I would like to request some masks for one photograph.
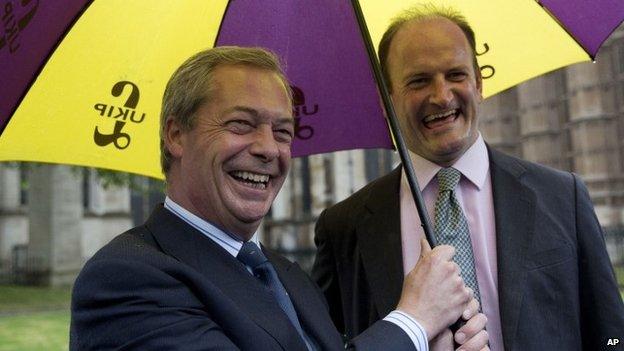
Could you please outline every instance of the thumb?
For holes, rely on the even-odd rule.
[[[431,247],[429,243],[425,237],[421,238],[421,255],[423,255],[432,251]]]

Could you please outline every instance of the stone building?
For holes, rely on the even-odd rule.
[[[131,198],[128,188],[116,188],[104,189],[92,172],[85,169],[54,165],[26,165],[0,165],[0,283],[17,283],[47,285],[58,285],[71,284],[86,259],[90,257],[102,246],[115,236],[131,227],[132,223],[130,210]]]

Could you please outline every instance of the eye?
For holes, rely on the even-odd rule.
[[[454,72],[450,72],[448,75],[449,80],[454,81],[463,81],[468,75],[466,72],[462,71],[452,71]]]
[[[237,134],[244,134],[253,131],[254,127],[254,125],[250,122],[246,120],[243,120],[239,119],[237,120],[233,120],[226,122],[226,125],[229,130]]]
[[[281,128],[274,130],[274,134],[275,138],[278,142],[289,143],[293,142],[292,141],[294,132],[290,129],[284,128]]]
[[[425,86],[429,80],[427,77],[417,77],[410,79],[408,82],[408,86],[410,87],[417,88]]]

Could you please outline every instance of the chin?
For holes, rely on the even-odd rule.
[[[269,208],[256,209],[258,208],[248,208],[242,210],[237,217],[240,220],[245,223],[251,224],[259,222],[268,214]]]

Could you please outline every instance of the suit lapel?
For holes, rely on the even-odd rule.
[[[249,316],[255,323],[278,341],[284,349],[301,350],[306,350],[305,345],[271,293],[252,275],[246,269],[238,260],[210,239],[161,206],[159,206],[154,212],[146,224],[165,253],[192,267],[203,275],[207,283],[215,285],[240,308],[238,312]]]
[[[362,219],[357,225],[356,229],[361,256],[366,275],[375,304],[380,317],[385,315],[394,309],[400,298],[403,280],[403,271],[400,224],[400,204],[399,195],[401,171],[401,167],[397,167],[389,175],[378,180],[379,184],[373,188],[365,204],[366,212],[362,214]]]
[[[529,248],[535,231],[534,225],[535,213],[535,194],[531,189],[522,184],[521,177],[525,170],[516,160],[487,147],[490,153],[491,173],[495,213],[498,271],[498,285],[502,332],[506,348],[513,349],[513,344],[519,319],[523,290],[527,276],[527,270],[525,266]]]
[[[322,350],[330,350],[342,345],[341,339],[332,322],[325,304],[321,297],[320,293],[314,286],[310,280],[306,278],[306,274],[295,264],[263,247],[263,251],[273,264],[283,285],[286,289],[297,313],[300,322],[305,332],[316,342],[318,347]]]

